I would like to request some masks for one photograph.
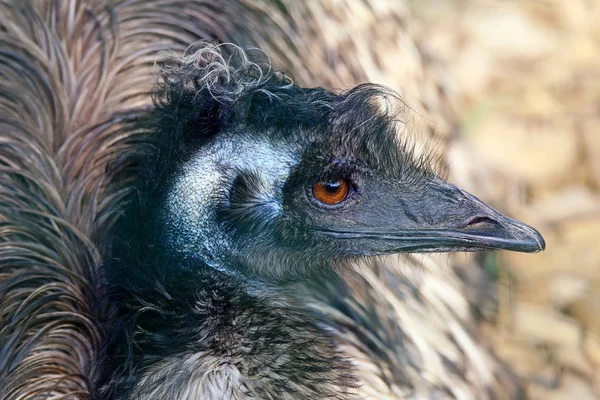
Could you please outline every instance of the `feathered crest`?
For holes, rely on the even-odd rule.
[[[266,54],[257,49],[244,50],[238,46],[231,44],[214,44],[206,42],[200,42],[189,47],[181,58],[170,54],[157,64],[160,71],[156,84],[153,98],[158,118],[156,124],[157,131],[164,132],[170,131],[177,135],[190,131],[200,135],[218,131],[216,124],[227,122],[232,118],[242,116],[248,110],[244,108],[244,98],[260,92],[270,98],[277,97],[277,92],[292,87],[292,80],[280,72],[274,71]]]
[[[214,99],[223,104],[231,104],[239,100],[247,90],[258,90],[274,78],[282,87],[291,87],[293,83],[291,79],[280,72],[273,70],[268,55],[261,50],[256,48],[243,49],[235,44],[214,44],[209,42],[201,41],[189,47],[181,57],[173,56],[164,57],[163,61],[159,63],[160,76],[158,86],[159,91],[169,85],[175,85],[182,92],[189,90],[207,90]]]
[[[147,128],[154,155],[144,158],[152,160],[147,171],[141,173],[147,184],[160,185],[161,177],[167,175],[180,165],[204,142],[228,127],[241,125],[246,129],[253,129],[257,135],[266,134],[273,137],[295,135],[300,141],[299,132],[308,135],[315,133],[322,135],[330,134],[341,138],[341,144],[369,148],[376,144],[387,144],[391,138],[399,144],[400,154],[396,151],[380,151],[390,156],[380,161],[383,170],[418,178],[419,174],[431,174],[439,172],[439,160],[427,151],[417,151],[410,129],[414,112],[397,93],[381,85],[363,84],[346,91],[334,92],[319,88],[302,88],[295,85],[289,77],[274,69],[265,53],[257,49],[244,50],[233,44],[215,44],[201,42],[189,48],[182,57],[170,55],[157,64],[160,70],[153,97],[155,108]]]

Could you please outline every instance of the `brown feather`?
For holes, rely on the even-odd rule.
[[[367,81],[383,82],[402,89],[401,95],[423,115],[415,114],[414,130],[428,136],[446,131],[453,117],[410,32],[410,13],[401,3],[391,5],[375,0],[357,0],[341,4],[332,0],[305,2],[232,1],[90,0],[1,0],[0,5],[0,249],[0,399],[49,398],[94,398],[103,368],[95,363],[103,342],[102,307],[94,309],[102,288],[99,251],[91,241],[101,236],[114,217],[123,193],[106,191],[106,165],[127,148],[140,142],[136,132],[128,129],[129,122],[148,111],[158,52],[180,52],[201,38],[263,48],[278,68],[290,73],[298,83],[338,88]],[[383,269],[380,264],[348,273],[343,282],[324,288],[307,288],[307,295],[312,306],[330,315],[331,330],[357,365],[366,398],[410,398],[422,396],[486,398],[505,376],[495,360],[474,338],[473,322],[462,284],[440,258],[412,259],[413,267]],[[392,68],[402,81],[384,80]],[[391,52],[404,58],[384,57]]]

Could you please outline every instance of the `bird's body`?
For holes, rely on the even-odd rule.
[[[218,10],[209,2],[90,1],[1,3],[3,52],[0,79],[2,138],[2,236],[0,282],[0,397],[9,399],[58,397],[75,398],[339,398],[486,397],[497,381],[495,363],[476,345],[468,329],[468,305],[454,275],[425,259],[418,274],[385,270],[377,260],[357,271],[346,265],[361,256],[413,250],[433,251],[499,247],[538,250],[534,231],[511,222],[445,182],[396,141],[398,124],[387,113],[378,114],[373,99],[395,97],[379,86],[365,86],[343,93],[297,87],[265,63],[230,47],[231,54],[209,44],[164,64],[156,109],[148,107],[157,51],[178,50],[199,39],[221,39],[264,46],[279,64],[292,68],[304,81],[319,73],[302,66],[297,55],[308,45],[301,40],[277,42],[270,37],[275,31],[287,38],[302,30],[289,15],[304,15],[291,3],[268,16],[263,3],[225,1]],[[311,198],[323,188],[336,195],[336,183],[355,172],[359,178],[352,199],[378,200],[377,205],[341,215],[342,208],[322,207]],[[450,221],[456,229],[468,228],[470,236],[447,237],[446,244],[427,242],[428,236],[399,238],[398,229],[419,229],[424,224],[443,228]],[[105,184],[105,166],[127,148],[132,156],[117,162],[115,185]],[[471,234],[494,227],[504,230],[480,242]],[[257,28],[233,17],[242,11],[254,16]],[[401,182],[405,198],[393,190]],[[361,197],[367,185],[372,196]],[[428,187],[439,191],[438,196],[425,191]],[[349,225],[363,230],[349,232]]]
[[[183,288],[166,289],[150,293],[152,300],[148,306],[155,315],[145,318],[139,328],[152,327],[152,332],[138,334],[140,349],[131,361],[134,366],[142,367],[132,373],[118,374],[109,385],[116,398],[171,398],[184,399],[207,398],[226,398],[303,399],[316,398],[349,399],[352,386],[356,384],[349,360],[345,359],[329,334],[300,306],[279,290],[262,285],[256,287],[245,280],[236,279],[222,273],[202,271],[187,277],[195,281],[189,291]]]

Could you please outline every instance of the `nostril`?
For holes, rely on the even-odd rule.
[[[494,220],[488,217],[482,216],[477,216],[470,220],[465,226],[466,227],[473,227],[473,228],[477,227],[481,227],[481,226],[493,224],[494,225],[499,224]]]

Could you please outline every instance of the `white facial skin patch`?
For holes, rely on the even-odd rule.
[[[238,137],[234,140],[225,132],[219,141],[214,141],[203,146],[185,166],[168,194],[164,214],[168,245],[186,258],[195,258],[199,256],[206,262],[215,266],[222,263],[225,252],[229,253],[232,247],[229,236],[219,227],[216,214],[217,207],[227,205],[227,198],[236,175],[242,172],[251,172],[261,179],[261,192],[256,194],[262,206],[269,207],[269,212],[276,214],[283,212],[281,194],[282,188],[292,169],[300,160],[299,154],[288,148],[277,148],[271,143],[259,137]],[[230,135],[240,135],[234,132]]]

